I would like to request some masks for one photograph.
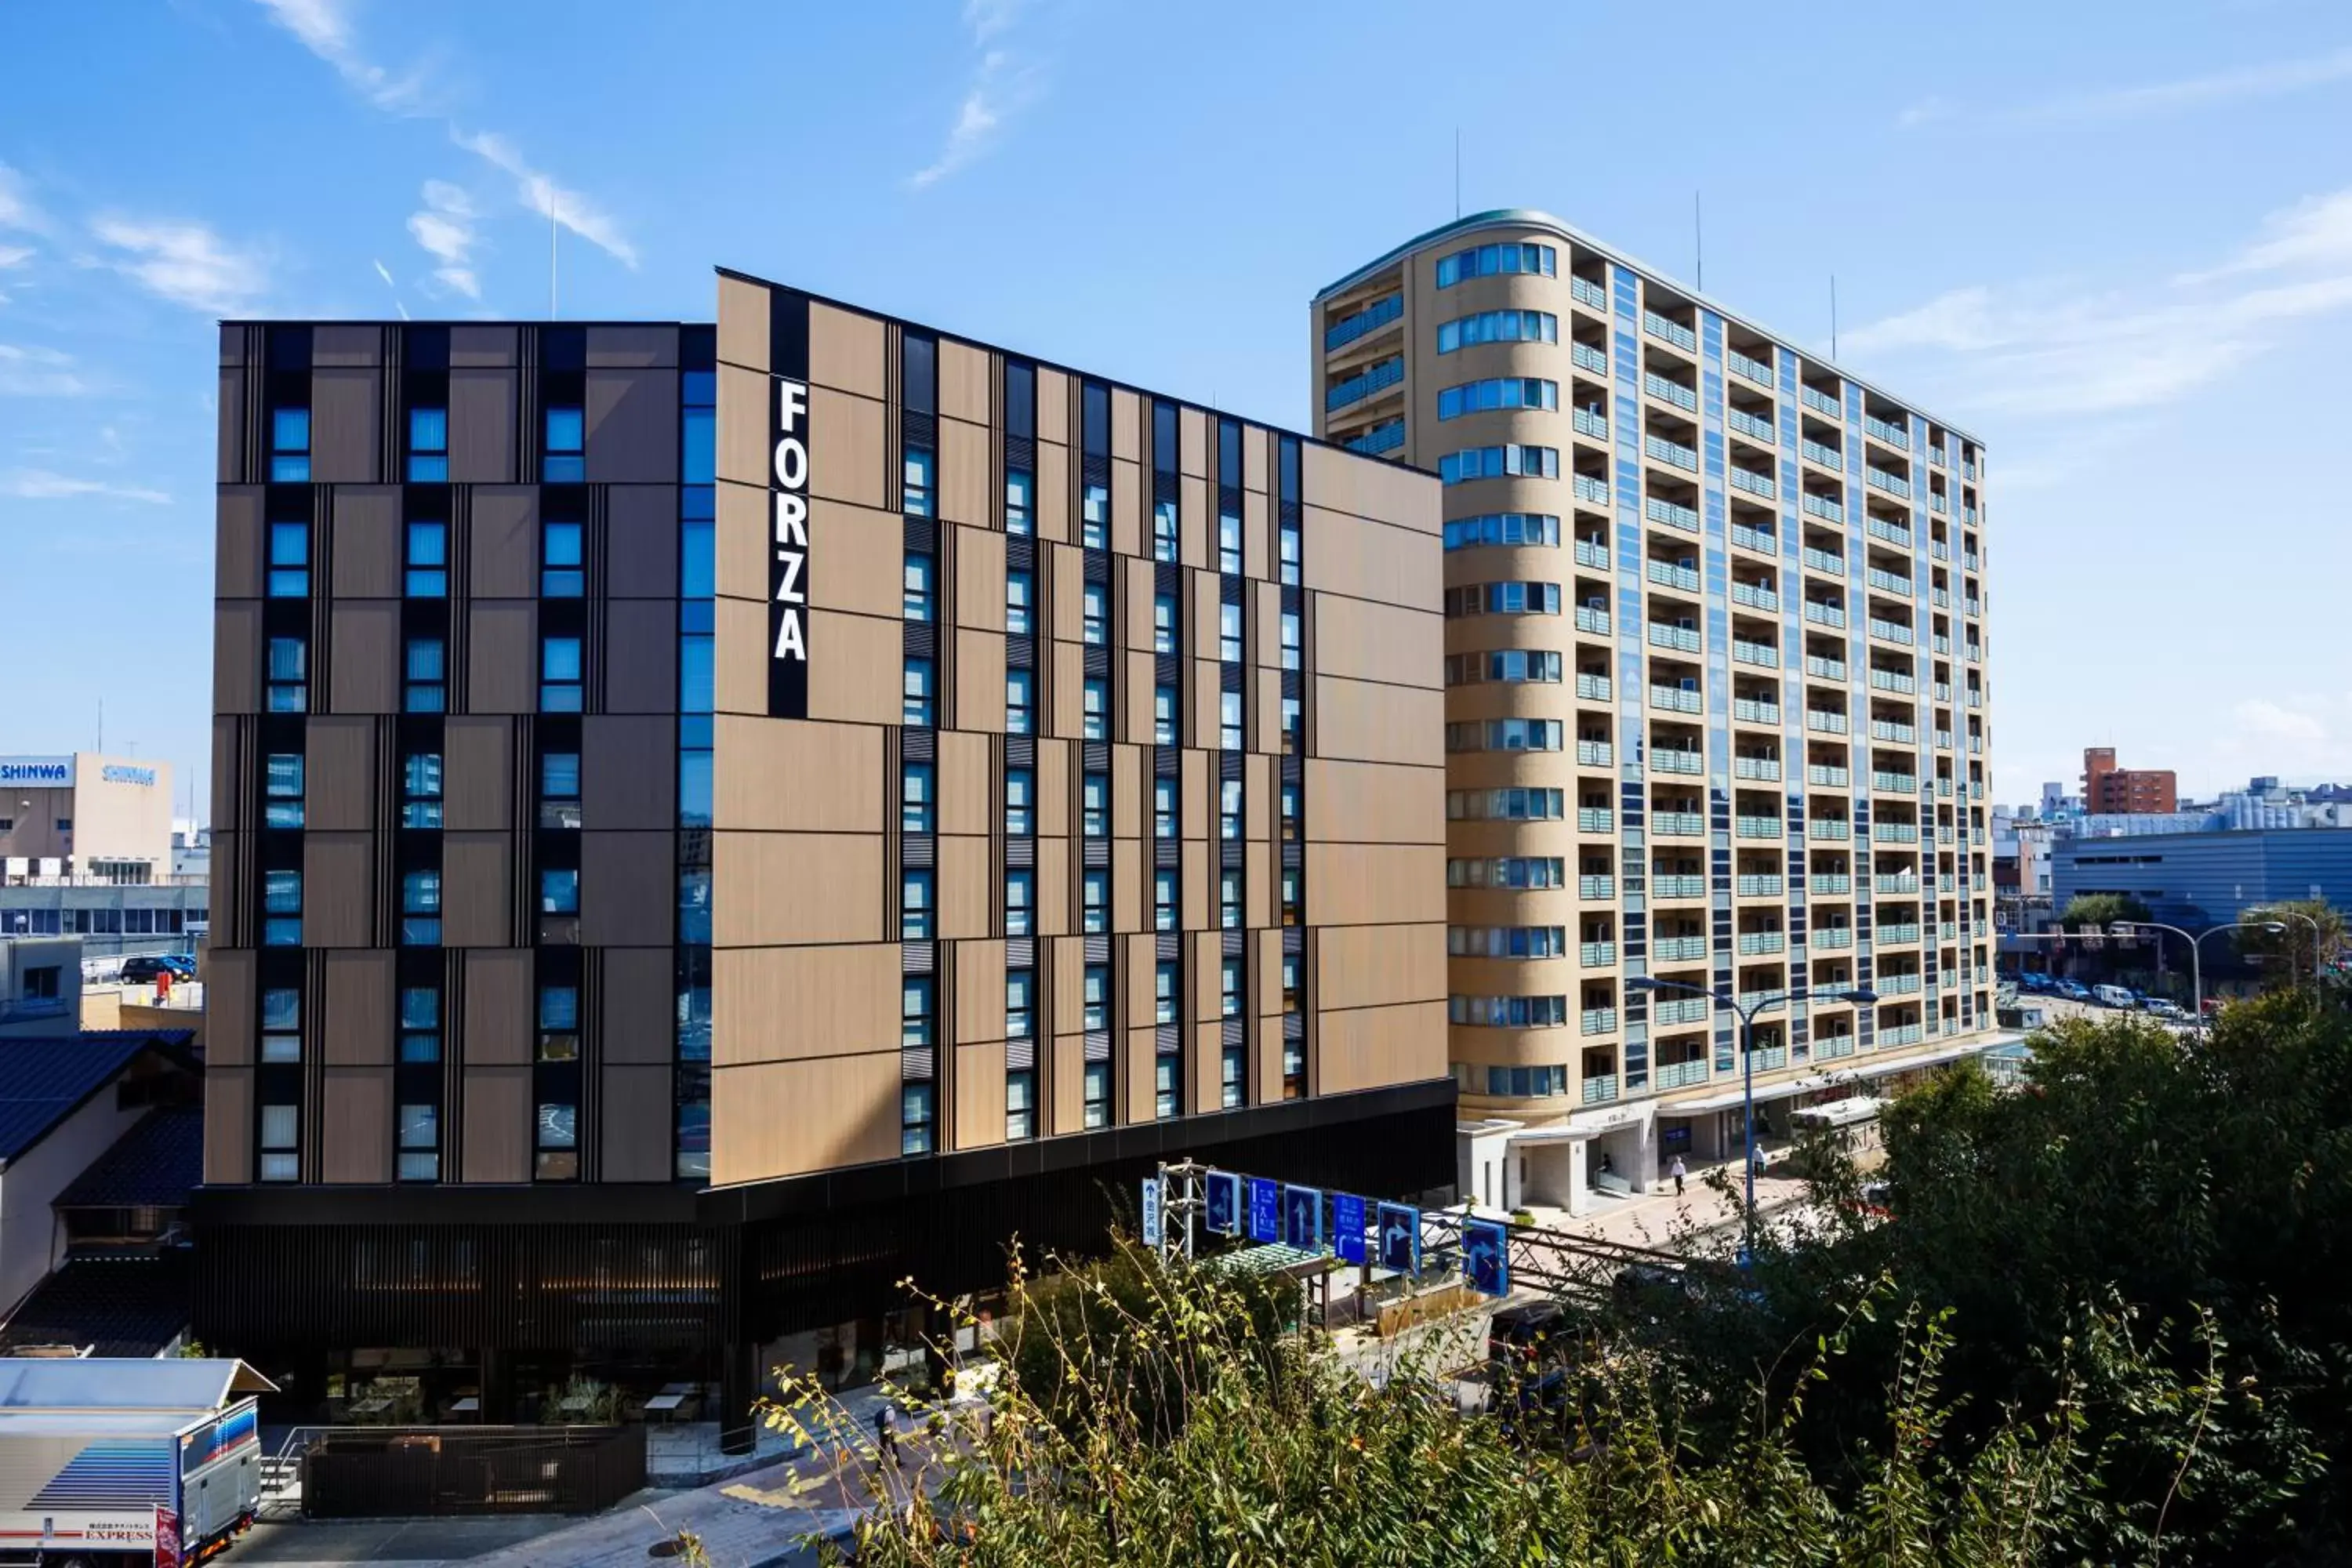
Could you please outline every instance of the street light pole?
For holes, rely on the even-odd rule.
[[[2205,1026],[2201,979],[2201,942],[2221,931],[2246,929],[2261,930],[2273,934],[2284,933],[2286,929],[2282,921],[2242,921],[2213,926],[2194,935],[2179,927],[2155,921],[2116,921],[2108,926],[2109,934],[2132,935],[2142,930],[2168,931],[2182,938],[2190,947],[2192,958],[2192,979],[2195,1007],[2194,1025],[2200,1031]]]

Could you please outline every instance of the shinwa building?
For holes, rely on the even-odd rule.
[[[768,1362],[854,1375],[910,1331],[900,1279],[949,1295],[1002,1285],[1007,1246],[1100,1247],[1115,1193],[1180,1152],[1285,1178],[1402,1194],[1447,1184],[1455,1091],[1445,1065],[1439,487],[1432,478],[1327,445],[731,273],[719,276],[716,324],[226,324],[222,339],[210,1055],[197,1333],[290,1376],[296,1400],[331,1406],[390,1378],[421,1413],[530,1417],[580,1373],[642,1393],[684,1379],[718,1386],[732,1426]]]
[[[1984,456],[1978,441],[1538,212],[1475,215],[1415,239],[1325,289],[1312,303],[1318,430],[1332,442],[1436,472],[1444,484],[1450,1053],[1463,1098],[1462,1195],[1585,1208],[1591,1190],[1654,1181],[1675,1159],[1738,1156],[1743,1071],[1735,1013],[1690,989],[1642,990],[1648,979],[1751,1003],[1790,995],[1756,1016],[1758,1092],[1768,1129],[1865,1119],[1877,1083],[1994,1043],[1984,780],[1988,732],[1982,604]]]

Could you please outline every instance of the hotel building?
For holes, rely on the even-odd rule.
[[[1339,445],[1437,473],[1444,484],[1450,1052],[1465,1110],[1458,1180],[1481,1203],[1586,1207],[1591,1188],[1653,1183],[1675,1156],[1737,1156],[1743,1076],[1736,1014],[1713,995],[1759,1003],[1753,1062],[1769,1128],[1866,1116],[1871,1082],[1992,1044],[1983,598],[1985,456],[1977,439],[1538,212],[1480,213],[1415,238],[1333,283],[1311,305],[1318,433]],[[1637,979],[1696,988],[1644,992]]]
[[[1440,492],[1433,478],[1318,441],[733,273],[719,275],[715,323],[228,323],[222,332],[210,1049],[197,1334],[289,1378],[298,1399],[331,1408],[378,1377],[413,1377],[421,1413],[530,1418],[569,1376],[712,1387],[736,1441],[759,1366],[782,1359],[853,1377],[919,1323],[898,1281],[951,1295],[1002,1284],[1006,1246],[1099,1247],[1115,1191],[1176,1156],[1379,1194],[1445,1186],[1456,1097],[1446,1062]]]

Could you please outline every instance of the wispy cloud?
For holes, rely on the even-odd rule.
[[[45,469],[17,468],[0,475],[0,494],[28,500],[100,499],[134,501],[148,504],[169,504],[172,499],[166,492],[141,486],[73,477]]]
[[[98,388],[78,370],[72,355],[52,349],[0,342],[0,395],[49,397],[88,395]]]
[[[358,47],[348,6],[340,0],[257,0],[275,22],[337,70],[348,85],[376,107],[395,113],[415,113],[422,111],[426,79],[421,68],[396,74],[365,58]]]
[[[399,287],[390,270],[381,258],[372,260],[373,268],[393,294],[395,305],[404,321],[411,319],[409,311],[400,295]]]
[[[908,184],[918,189],[927,188],[970,165],[992,149],[1008,121],[1035,102],[1044,93],[1043,68],[1003,40],[1014,31],[1026,7],[1025,0],[966,0],[963,24],[982,53],[940,154],[930,163],[909,176]]]
[[[469,258],[478,240],[475,221],[477,216],[467,193],[451,183],[428,179],[422,187],[423,207],[410,216],[406,226],[417,244],[439,263],[433,275],[442,285],[470,299],[479,299],[479,280]]]
[[[638,257],[616,221],[581,193],[563,187],[544,173],[530,165],[513,142],[495,132],[466,133],[453,124],[449,132],[454,142],[515,179],[518,200],[528,209],[569,229],[634,269]]]
[[[4,163],[0,163],[0,230],[41,233],[47,229],[47,219],[29,196],[23,175]]]
[[[2305,58],[2255,64],[2162,82],[2087,89],[1978,116],[1967,115],[1945,100],[1932,98],[1912,104],[1898,113],[1896,124],[1905,129],[1964,118],[1979,118],[1990,122],[2017,128],[2144,118],[2277,98],[2352,79],[2352,47]]]
[[[2291,323],[2352,309],[2352,188],[2306,201],[2267,219],[2259,233],[2210,268],[2182,272],[2162,282],[2088,292],[2049,285],[1963,287],[1846,334],[1842,348],[1863,358],[1915,356],[1944,377],[1953,402],[1976,410],[2037,415],[2103,415],[2164,405],[2270,351]]]
[[[99,258],[98,263],[131,278],[161,298],[208,314],[228,316],[249,310],[269,288],[268,265],[259,254],[233,247],[201,223],[100,216],[90,224],[91,234],[115,254]]]

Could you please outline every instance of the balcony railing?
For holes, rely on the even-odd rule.
[[[1735,372],[1768,387],[1772,386],[1774,378],[1770,364],[1737,350],[1727,350],[1726,358],[1727,365]]]
[[[1703,644],[1700,633],[1695,628],[1678,626],[1661,622],[1647,622],[1647,639],[1650,645],[1694,654],[1701,651]]]
[[[1734,758],[1734,776],[1739,779],[1762,782],[1778,781],[1782,777],[1781,763],[1777,758],[1740,755]]]
[[[1838,841],[1850,840],[1853,825],[1845,818],[1816,817],[1808,820],[1807,832],[1810,838]]]
[[[1587,1076],[1581,1080],[1580,1101],[1587,1106],[1615,1101],[1619,1093],[1619,1080],[1616,1075]]]
[[[1771,420],[1733,406],[1726,411],[1726,423],[1734,431],[1768,445],[1776,443],[1777,432]]]
[[[1854,1036],[1849,1035],[1817,1037],[1811,1044],[1811,1055],[1815,1060],[1837,1058],[1851,1056],[1855,1048]]]
[[[1736,580],[1729,584],[1729,596],[1733,603],[1768,613],[1777,613],[1780,602],[1777,593],[1769,586]]]
[[[1643,441],[1644,453],[1651,458],[1695,472],[1699,468],[1699,455],[1696,449],[1655,434],[1645,434]]]
[[[1580,1017],[1580,1033],[1590,1035],[1612,1032],[1617,1027],[1618,1018],[1617,1009],[1613,1007],[1583,1009]]]
[[[1700,592],[1701,579],[1697,570],[1656,558],[1645,560],[1644,575],[1651,583],[1693,594]]]
[[[1917,844],[1920,838],[1920,830],[1916,824],[1887,821],[1874,823],[1872,829],[1873,842]]]
[[[1833,419],[1843,419],[1843,408],[1836,398],[1810,385],[1800,385],[1800,397],[1803,405]]]
[[[1705,897],[1706,893],[1706,879],[1702,875],[1653,875],[1650,886],[1654,896],[1661,899],[1693,899]]]
[[[1579,341],[1571,341],[1570,345],[1571,363],[1576,368],[1604,377],[1611,374],[1609,356],[1605,350]]]
[[[1874,929],[1874,939],[1876,943],[1893,945],[1908,945],[1916,943],[1920,939],[1920,927],[1917,923],[1881,924]]]
[[[1852,890],[1852,879],[1849,875],[1837,873],[1816,873],[1809,878],[1810,891],[1816,894],[1849,895]]]
[[[1847,614],[1842,606],[1809,599],[1804,602],[1802,618],[1806,621],[1836,628],[1844,628],[1848,623]]]
[[[1606,611],[1588,605],[1577,605],[1574,610],[1573,624],[1577,631],[1600,636],[1608,636],[1612,627],[1610,616]]]
[[[1846,788],[1850,782],[1849,770],[1844,766],[1833,764],[1808,763],[1806,770],[1806,781],[1811,785],[1837,788]]]
[[[1873,990],[1883,995],[1896,995],[1916,994],[1921,990],[1921,977],[1918,973],[1882,974],[1874,983]]]
[[[1656,1066],[1653,1074],[1654,1084],[1661,1091],[1706,1082],[1710,1065],[1705,1056],[1692,1060]]]
[[[1574,696],[1580,700],[1608,701],[1612,696],[1612,685],[1611,679],[1605,675],[1580,672],[1576,676],[1574,685]]]
[[[1809,655],[1805,658],[1803,668],[1807,676],[1839,682],[1846,681],[1848,671],[1843,660],[1820,656]]]
[[[1779,650],[1772,645],[1735,638],[1731,646],[1731,656],[1734,661],[1764,668],[1778,668],[1780,661]]]
[[[1778,547],[1776,536],[1771,531],[1740,523],[1733,523],[1728,531],[1731,542],[1735,545],[1759,552],[1769,555],[1777,553]]]
[[[1661,963],[1704,961],[1707,954],[1707,938],[1703,935],[1660,937],[1652,942],[1653,959]],[[1661,1010],[1671,1003],[1658,1002],[1653,1005],[1654,1016],[1664,1022],[1664,1016]],[[1689,1005],[1702,1008],[1703,1016],[1704,1004],[1695,1001]]]
[[[1754,1051],[1754,1068],[1758,1071],[1771,1071],[1785,1068],[1788,1060],[1788,1047],[1784,1046],[1773,1046],[1759,1048]]]
[[[1874,890],[1880,894],[1916,894],[1920,888],[1919,879],[1914,875],[1897,873],[1876,875],[1874,881]]]
[[[1687,353],[1696,353],[1697,340],[1694,331],[1653,311],[1643,310],[1643,329],[1651,334]]]
[[[1645,372],[1643,380],[1643,389],[1647,394],[1687,411],[1696,412],[1697,407],[1697,395],[1695,390],[1652,372]]]
[[[1868,482],[1890,493],[1908,500],[1912,495],[1912,487],[1907,479],[1874,466],[1866,466],[1866,476]]]
[[[1937,607],[1948,609],[1951,602],[1950,595],[1947,589],[1940,587],[1931,587],[1930,593],[1931,604]]]
[[[1871,636],[1908,646],[1915,642],[1914,631],[1910,626],[1875,617],[1869,617],[1868,629]]]
[[[1606,507],[1611,501],[1611,488],[1604,479],[1580,473],[1572,476],[1571,485],[1572,494],[1576,500]]]
[[[1770,477],[1734,466],[1729,468],[1729,482],[1733,488],[1769,500],[1777,498],[1777,485]]]
[[[1844,521],[1843,508],[1838,500],[1807,490],[1801,494],[1801,508],[1802,511],[1842,525]]]
[[[1868,672],[1868,685],[1874,689],[1902,694],[1916,694],[1917,687],[1916,677],[1910,674],[1873,666]]]
[[[1607,900],[1615,897],[1615,877],[1605,874],[1588,874],[1578,877],[1579,898],[1588,900]]]
[[[1916,745],[1917,730],[1913,725],[1895,721],[1874,720],[1869,727],[1872,740],[1906,745]]]
[[[1387,421],[1368,429],[1343,443],[1347,448],[1364,453],[1380,453],[1402,445],[1405,433],[1404,422],[1402,418]]]
[[[1809,948],[1815,950],[1836,950],[1851,948],[1853,941],[1853,932],[1850,928],[1839,926],[1821,928],[1812,931],[1809,938]]]
[[[1654,1022],[1660,1025],[1705,1023],[1712,1007],[1710,999],[1696,997],[1675,997],[1653,1002],[1652,1010]]]
[[[1580,739],[1576,743],[1576,761],[1580,766],[1610,766],[1613,761],[1613,747],[1610,742]]]
[[[1571,299],[1595,310],[1606,312],[1609,308],[1607,293],[1602,286],[1580,276],[1571,273],[1569,279]]]
[[[1667,837],[1683,837],[1702,836],[1706,832],[1706,819],[1703,814],[1693,812],[1652,812],[1648,819],[1653,834]]]
[[[1839,450],[1823,443],[1808,438],[1801,441],[1801,452],[1804,458],[1823,467],[1843,471],[1843,457]]]
[[[1779,931],[1739,932],[1738,939],[1738,951],[1741,955],[1751,956],[1779,953],[1784,951],[1786,946],[1785,933]]]
[[[1335,410],[1362,399],[1402,382],[1404,376],[1403,358],[1400,355],[1375,363],[1353,375],[1327,388],[1327,410]]]
[[[1864,432],[1890,446],[1907,452],[1910,448],[1910,440],[1907,429],[1866,413],[1864,419]]]
[[[1611,436],[1609,422],[1604,412],[1597,408],[1579,406],[1572,410],[1572,426],[1576,434],[1605,443]]]
[[[1651,707],[1665,710],[1696,714],[1703,710],[1702,694],[1696,690],[1653,684],[1650,689]]]
[[[1580,963],[1582,966],[1612,966],[1617,961],[1617,945],[1613,941],[1606,942],[1587,942],[1580,944],[1579,952]]]
[[[1611,833],[1614,831],[1615,814],[1613,808],[1606,807],[1579,806],[1577,814],[1578,831],[1592,833]]]
[[[1402,294],[1391,294],[1374,301],[1368,307],[1328,326],[1326,334],[1326,353],[1339,349],[1402,317]]]
[[[1949,511],[1949,500],[1945,491],[1936,489],[1929,489],[1928,501],[1931,510],[1941,515]]]
[[[1781,837],[1784,829],[1782,819],[1777,816],[1738,816],[1734,818],[1735,837],[1756,839],[1776,839]]]
[[[1873,588],[1908,598],[1914,595],[1915,585],[1912,579],[1871,567],[1866,574],[1866,580]]]
[[[1752,874],[1738,876],[1735,879],[1735,891],[1738,897],[1779,897],[1784,892],[1784,879],[1779,875]]]
[[[1882,771],[1873,771],[1870,776],[1871,788],[1874,791],[1897,793],[1908,795],[1917,793],[1917,777],[1913,774]]]
[[[1908,549],[1913,544],[1913,533],[1907,526],[1873,515],[1866,518],[1866,533],[1899,547]]]
[[[1849,731],[1848,716],[1843,713],[1823,710],[1807,710],[1805,717],[1805,727],[1810,731],[1827,733],[1844,734]]]
[[[1650,763],[1654,770],[1664,773],[1696,775],[1704,772],[1703,752],[1668,748],[1654,748],[1649,754]]]
[[[1736,721],[1777,726],[1780,722],[1781,711],[1779,704],[1764,700],[1741,698],[1734,700],[1732,715]]]
[[[1840,554],[1806,545],[1801,552],[1801,562],[1807,567],[1841,576],[1845,574],[1846,563]]]
[[[1607,542],[1579,537],[1573,541],[1572,553],[1575,564],[1608,572],[1613,565],[1612,553]]]

